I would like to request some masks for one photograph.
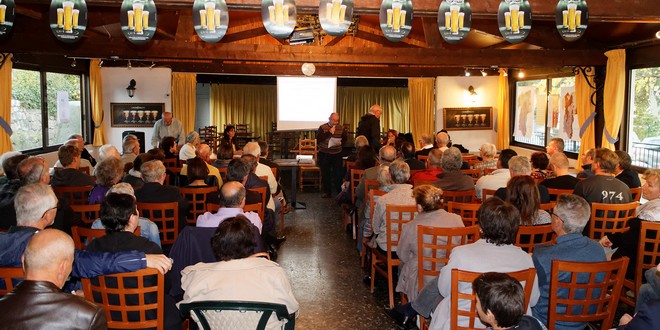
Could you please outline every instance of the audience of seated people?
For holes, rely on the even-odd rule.
[[[523,175],[519,175],[511,178],[507,184],[506,191],[506,196],[505,200],[515,206],[520,213],[520,225],[540,225],[547,224],[551,222],[550,214],[544,210],[540,210],[541,199],[538,187],[531,176]]]
[[[594,158],[591,169],[594,175],[577,183],[573,193],[584,198],[590,203],[620,204],[632,202],[632,196],[629,187],[624,183],[614,177],[613,174],[616,169],[619,160],[617,155],[609,149],[600,148],[596,149]]]
[[[93,166],[90,160],[84,158],[83,155],[87,150],[84,147],[84,141],[81,139],[74,138],[66,141],[64,145],[77,147],[75,148],[81,151],[81,159],[79,167],[88,167],[90,172],[88,173],[93,173],[94,169],[96,165],[96,160],[90,156],[91,159],[95,161]],[[50,174],[53,175],[54,173],[54,169],[60,167],[64,167],[60,161],[58,160],[50,170]],[[87,152],[88,156],[90,154]]]
[[[511,177],[511,174],[509,170],[509,160],[518,154],[513,150],[509,149],[505,149],[500,152],[500,155],[497,161],[497,169],[491,173],[483,176],[479,178],[475,186],[477,199],[484,199],[482,193],[483,189],[497,190],[498,189],[506,186],[506,184]]]
[[[475,185],[472,177],[467,175],[461,171],[461,169],[463,162],[461,153],[459,149],[455,147],[444,149],[442,156],[442,173],[438,175],[438,180],[433,183],[433,185],[445,191],[465,191],[474,190]]]
[[[552,173],[552,177],[544,180],[539,184],[548,188],[556,189],[573,190],[575,186],[580,180],[569,174],[569,162],[567,156],[561,152],[556,152],[550,158],[549,163],[549,168]]]
[[[530,176],[531,172],[531,164],[526,156],[515,156],[510,159],[508,163],[509,167],[510,176],[509,180],[514,177],[519,176]],[[550,203],[550,197],[546,187],[544,186],[536,186],[539,192],[540,198],[540,203]],[[505,183],[505,186],[501,187],[496,190],[495,195],[496,196],[503,200],[506,200],[507,192],[507,187]]]

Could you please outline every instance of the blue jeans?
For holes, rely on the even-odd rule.
[[[420,292],[415,300],[411,302],[411,305],[416,312],[423,317],[428,319],[434,311],[439,304],[444,298],[440,293],[438,287],[438,281],[439,277],[435,277],[435,278],[426,284],[424,286]]]
[[[653,300],[660,299],[660,276],[655,267],[646,271],[645,275],[647,282],[640,287],[636,304],[635,312],[637,312],[641,306],[646,304]]]

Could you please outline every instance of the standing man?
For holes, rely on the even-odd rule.
[[[154,130],[151,142],[153,147],[156,148],[160,142],[164,137],[169,136],[174,137],[177,141],[177,145],[183,145],[185,136],[181,121],[173,117],[172,112],[163,112],[162,118],[157,121],[154,126]]]
[[[381,146],[380,141],[380,120],[382,109],[378,104],[374,104],[370,109],[368,113],[361,117],[356,133],[356,136],[364,135],[368,140],[370,145],[374,150],[378,152]]]
[[[342,189],[340,187],[343,176],[342,169],[342,146],[346,143],[347,137],[347,133],[344,129],[343,125],[339,125],[339,115],[336,113],[331,113],[328,123],[321,125],[317,131],[316,136],[317,144],[319,148],[318,158],[321,171],[323,191],[324,191],[323,198],[332,197],[333,191],[337,193]]]

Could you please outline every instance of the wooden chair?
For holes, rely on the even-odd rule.
[[[264,176],[259,176],[259,180],[260,179],[264,181],[268,182],[268,176],[266,175]]]
[[[356,193],[357,187],[364,173],[364,170],[354,169],[350,169],[350,186],[351,198],[352,206],[354,207],[357,198]],[[358,218],[358,212],[354,209],[351,215],[345,208],[342,208],[344,221],[342,226],[344,229],[346,225],[350,223],[353,237],[354,241],[357,237],[356,223]]]
[[[90,205],[84,204],[79,205],[70,205],[70,206],[74,213],[80,215],[82,222],[89,226],[91,226],[95,220],[99,218],[100,208],[101,204],[94,204]]]
[[[220,208],[220,204],[210,203],[206,203],[206,211],[209,212],[213,213],[217,213],[218,209]]]
[[[160,203],[146,203],[138,202],[137,207],[141,215],[142,216],[147,218],[158,225],[161,242],[162,245],[170,245],[175,242],[179,232],[179,225],[178,202]]]
[[[370,215],[369,220],[372,230],[373,228],[373,219],[374,209],[376,204],[377,198],[381,196],[386,194],[386,192],[381,190],[375,189],[368,189],[368,200],[366,197],[364,202],[368,201],[370,208]],[[371,253],[371,247],[367,245],[363,241],[361,252],[361,267],[364,267],[367,254],[367,252]]]
[[[304,186],[318,187],[319,191],[321,190],[321,173],[320,168],[317,163],[317,145],[315,139],[300,139],[297,151],[299,155],[312,155],[315,163],[314,165],[304,166],[299,166],[299,188],[302,193]],[[310,173],[314,175],[305,177],[305,173]],[[312,181],[309,183],[305,184],[305,180]]]
[[[163,164],[166,168],[176,168],[180,167],[179,164],[179,163],[177,158],[169,158],[161,160]]]
[[[86,248],[92,240],[106,235],[106,229],[93,229],[75,226],[71,226],[72,233],[72,237],[74,241],[74,245],[77,250],[86,250]],[[133,233],[137,236],[140,236],[141,230],[139,226],[138,226]]]
[[[481,204],[472,203],[468,203],[448,202],[448,212],[460,215],[462,218],[463,222],[466,227],[477,225],[478,221],[477,212]]]
[[[179,306],[182,314],[187,316],[194,313],[198,327],[203,330],[222,329],[219,325],[232,325],[226,327],[233,329],[247,329],[264,330],[269,319],[274,315],[279,321],[287,320],[282,327],[283,330],[291,330],[295,329],[296,314],[289,314],[286,305],[273,303],[245,301],[199,301],[190,303],[183,303]]]
[[[642,188],[640,187],[636,188],[630,188],[630,190],[632,197],[633,201],[638,202],[640,201],[642,193]]]
[[[475,329],[475,321],[479,319],[476,309],[476,295],[471,287],[472,282],[482,273],[465,271],[457,269],[452,269],[451,280],[451,314],[450,319],[451,329],[459,330],[462,329]],[[506,273],[522,283],[524,291],[525,309],[526,311],[529,304],[536,273],[536,268],[530,268],[522,271]],[[462,285],[470,284],[470,293],[459,291],[459,284],[462,288]],[[462,309],[459,305],[459,300],[468,301],[469,305],[468,309]],[[464,320],[468,318],[468,327],[459,326],[459,319]]]
[[[548,203],[544,203],[539,205],[539,209],[542,210],[543,210],[549,213],[552,213],[552,211],[556,205],[556,202],[550,202]]]
[[[261,203],[262,207],[261,214],[265,214],[265,209],[267,204],[266,202],[269,191],[267,191],[268,188],[269,187],[265,186],[263,187],[249,188],[248,190],[255,192],[260,194],[261,198]]]
[[[201,187],[197,188],[189,187],[181,187],[179,189],[182,196],[185,199],[189,202],[189,210],[186,216],[186,222],[190,225],[195,225],[198,216],[206,212],[206,202],[207,194],[215,192],[219,192],[217,187]]]
[[[552,242],[555,238],[554,232],[550,223],[546,225],[538,225],[534,226],[528,225],[523,225],[519,226],[517,234],[516,239],[515,245],[522,248],[526,253],[532,253],[535,245],[539,244],[548,243]]]
[[[348,172],[354,167],[355,167],[357,162],[355,161],[345,161],[345,162],[344,166],[346,171]]]
[[[471,177],[472,177],[473,181],[476,183],[481,176],[482,171],[479,169],[465,169],[460,171],[463,172],[463,173]]]
[[[69,187],[61,186],[53,186],[52,188],[55,194],[59,200],[66,200],[71,205],[84,205],[88,204],[88,198],[90,193],[93,188],[92,186],[73,186]]]
[[[635,261],[635,276],[633,280],[625,279],[623,285],[626,290],[632,291],[633,295],[633,299],[629,298],[626,294],[621,295],[621,301],[635,308],[637,295],[643,282],[645,272],[649,269],[654,268],[660,263],[660,223],[647,221],[640,221],[641,226],[638,247],[637,257]]]
[[[572,194],[574,190],[570,189],[563,189],[547,188],[551,201],[555,201],[557,200],[557,196],[561,194]]]
[[[391,257],[397,244],[404,224],[413,220],[418,207],[408,205],[404,206],[400,205],[387,205],[386,207],[386,220],[387,249],[386,254],[382,254],[376,249],[372,249],[371,272],[371,293],[374,293],[375,276],[376,272],[386,277],[388,282],[389,300],[390,308],[394,307],[393,267],[398,267],[400,263],[399,259]]]
[[[554,330],[558,321],[573,322],[583,322],[602,321],[600,329],[604,330],[612,327],[623,283],[628,262],[628,258],[624,257],[620,259],[604,262],[587,263],[552,260],[549,299],[549,306],[557,306],[549,308],[548,317],[548,330]]]
[[[462,191],[443,191],[442,195],[443,199],[443,207],[447,210],[447,206],[449,202],[472,203],[477,202],[476,193],[474,189],[470,190]]]
[[[451,228],[443,228],[423,226],[419,225],[417,230],[418,254],[418,292],[420,292],[428,281],[433,278],[438,277],[441,269],[448,262],[451,252],[454,247],[467,244],[472,243],[479,239],[479,230],[478,226]],[[420,320],[424,324],[424,318]],[[424,329],[424,325],[419,329]]]
[[[260,219],[263,225],[264,217],[264,208],[262,203],[257,203],[255,204],[247,204],[243,207],[243,211],[247,213],[248,212],[256,212],[259,216]]]
[[[155,328],[160,330],[164,328],[164,277],[157,269],[146,268],[135,272],[99,276],[93,279],[82,278],[82,285],[85,298],[103,308],[106,314],[108,328],[123,329],[134,329]],[[129,316],[140,319],[137,321],[129,321]],[[154,318],[148,320],[148,315]]]
[[[426,164],[429,156],[427,155],[419,155],[418,154],[417,159],[425,164]]]
[[[496,190],[492,189],[482,189],[482,201],[484,201],[491,197],[495,196],[495,194]]]
[[[271,170],[275,178],[276,177],[277,179],[278,168],[276,167],[271,167]]]
[[[226,178],[227,174],[228,168],[224,167],[222,168],[218,168],[218,169],[220,176],[223,181],[223,182],[227,182]]]
[[[591,208],[591,217],[589,223],[589,237],[596,240],[600,240],[604,235],[612,233],[620,233],[628,230],[626,224],[629,219],[636,216],[636,208],[640,204],[636,202],[630,202],[632,203],[618,204],[614,204],[592,203]]]
[[[495,171],[497,169],[491,168],[486,168],[484,169],[483,170],[483,175],[487,175]]]
[[[412,182],[413,187],[415,187],[423,185],[434,185],[432,184],[438,180],[434,181],[420,180],[416,180]]]
[[[182,168],[180,167],[166,167],[166,178],[164,184],[167,185],[184,186],[188,183],[186,182],[182,183],[181,176],[182,178],[181,172]]]
[[[17,285],[21,282],[25,275],[22,267],[0,267],[0,298],[12,291],[15,285]]]

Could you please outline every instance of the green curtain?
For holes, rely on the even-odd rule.
[[[360,117],[367,113],[370,107],[374,104],[379,104],[383,110],[380,121],[381,125],[381,131],[392,129],[405,133],[410,131],[409,88],[375,87],[338,87],[337,92],[337,111],[340,117],[340,123],[345,123],[350,124],[351,131],[355,131],[357,127]]]
[[[252,85],[224,84],[219,85],[213,84],[211,88],[210,108],[211,112],[211,125],[217,125],[219,132],[222,132],[225,124],[249,124],[248,129],[262,140],[267,140],[266,133],[271,131],[272,122],[276,122],[277,96],[276,86]]]

